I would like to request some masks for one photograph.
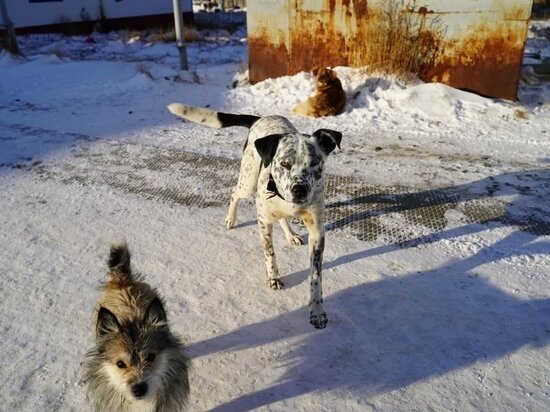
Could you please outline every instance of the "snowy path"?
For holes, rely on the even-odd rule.
[[[134,254],[134,265],[164,297],[172,329],[184,338],[193,361],[190,410],[244,411],[252,409],[281,411],[544,411],[550,403],[550,84],[528,71],[523,74],[519,103],[488,99],[439,84],[404,83],[358,69],[336,68],[349,97],[345,112],[338,116],[314,120],[293,116],[291,108],[314,92],[312,74],[302,73],[250,85],[246,83],[246,33],[244,26],[235,32],[207,31],[188,50],[192,73],[177,72],[178,56],[174,44],[153,42],[133,32],[93,33],[93,38],[50,35],[21,37],[24,59],[0,53],[0,335],[4,349],[0,380],[0,411],[82,411],[88,409],[80,368],[93,341],[92,313],[110,242],[126,238]],[[242,202],[236,227],[228,232],[223,225],[229,191],[236,178],[245,131],[238,129],[213,130],[175,120],[164,107],[175,100],[220,110],[263,115],[279,113],[289,117],[304,133],[328,127],[344,133],[343,145],[327,161],[327,234],[323,282],[329,325],[322,331],[314,330],[307,322],[308,266],[307,247],[288,247],[279,228],[274,229],[277,257],[286,288],[276,293],[266,287],[263,260],[252,201]],[[549,22],[539,22],[526,49],[550,57],[550,43],[544,34]]]
[[[433,234],[454,224],[499,222],[514,225],[531,233],[550,235],[550,225],[547,216],[550,212],[543,202],[549,190],[550,170],[536,169],[508,173],[452,187],[424,190],[414,188],[373,186],[360,179],[349,176],[328,175],[326,195],[327,213],[326,230],[340,229],[351,226],[353,235],[362,240],[383,240],[396,243],[411,241],[415,236]],[[0,165],[14,169],[24,169],[37,174],[43,179],[58,179],[68,184],[105,185],[150,199],[189,206],[208,207],[225,205],[238,175],[239,161],[217,156],[211,156],[130,142],[106,141],[91,136],[15,124],[4,124],[0,128],[18,142],[12,148],[19,154],[5,153],[12,159]],[[34,161],[32,148],[62,145],[69,142],[71,156],[59,162]],[[82,146],[76,142],[88,142]]]
[[[329,177],[328,226],[329,230],[325,260],[325,298],[330,320],[327,330],[315,331],[307,324],[307,248],[285,246],[278,232],[278,256],[287,288],[279,293],[266,288],[252,202],[243,204],[237,229],[227,232],[222,226],[226,200],[237,169],[236,161],[137,144],[100,140],[86,136],[5,123],[0,126],[4,136],[17,137],[0,142],[11,160],[0,167],[1,250],[3,313],[0,323],[9,362],[0,374],[5,384],[0,402],[8,410],[81,410],[85,402],[80,365],[91,342],[91,310],[96,298],[94,289],[103,275],[108,242],[124,236],[134,251],[136,265],[166,298],[172,326],[186,340],[193,363],[191,410],[243,411],[262,406],[269,410],[543,410],[550,401],[550,380],[548,376],[550,332],[548,222],[536,216],[533,197],[548,198],[548,170],[518,172],[436,192],[432,190],[407,193],[370,190],[352,178]],[[31,152],[36,148],[54,147],[46,155]],[[518,230],[519,224],[532,233]],[[369,229],[378,235],[368,237]]]

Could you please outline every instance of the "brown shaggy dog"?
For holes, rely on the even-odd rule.
[[[126,412],[139,411],[174,412],[181,411],[186,404],[189,391],[188,370],[190,366],[190,361],[185,354],[183,344],[170,331],[162,302],[157,292],[144,282],[139,274],[132,271],[130,263],[131,257],[126,243],[111,246],[108,264],[108,279],[103,288],[103,293],[98,302],[96,313],[96,347],[88,353],[89,359],[86,365],[85,379],[93,406],[96,411]]]
[[[315,68],[312,73],[317,77],[317,89],[315,95],[294,107],[293,111],[299,114],[314,117],[320,117],[337,115],[343,111],[346,103],[346,96],[341,83],[334,71],[328,68]]]

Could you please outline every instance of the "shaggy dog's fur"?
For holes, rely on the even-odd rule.
[[[317,89],[315,95],[294,107],[293,111],[299,114],[314,117],[318,117],[333,116],[341,113],[345,107],[346,101],[346,96],[341,83],[334,71],[328,68],[315,68],[312,73],[316,76],[317,81],[316,85]]]
[[[180,411],[185,406],[189,393],[188,370],[191,364],[184,352],[183,344],[169,330],[165,311],[159,295],[136,274],[132,273],[130,265],[130,253],[126,244],[111,246],[108,264],[109,268],[108,280],[103,287],[103,293],[98,302],[96,310],[96,346],[88,355],[85,378],[89,394],[96,411]]]

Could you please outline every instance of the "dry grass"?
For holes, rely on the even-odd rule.
[[[140,40],[152,43],[167,43],[176,41],[175,31],[173,27],[167,27],[161,26],[156,28],[141,30],[143,31],[131,30],[126,30],[122,32],[121,39],[125,42]],[[184,27],[184,36],[185,42],[194,42],[199,39],[199,35],[196,29],[192,27],[190,28]]]
[[[419,12],[403,0],[389,0],[378,10],[373,10],[369,18],[365,42],[367,61],[367,69],[371,72],[394,75],[399,78],[405,78],[412,73],[420,75],[434,65],[437,56],[441,51],[441,42],[443,30],[436,20],[427,23],[427,14]]]
[[[142,36],[140,32],[136,30],[125,30],[121,32],[121,40],[125,43],[141,39]]]
[[[526,111],[521,109],[517,109],[514,111],[514,115],[516,119],[520,120],[524,120],[528,119],[528,115]]]
[[[155,43],[164,42],[164,43],[171,42],[175,42],[176,40],[175,30],[173,28],[159,27],[150,32],[147,37],[147,41]],[[185,42],[194,42],[199,39],[199,35],[197,30],[193,27],[184,27],[184,36]]]

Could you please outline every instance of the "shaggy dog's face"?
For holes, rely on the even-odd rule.
[[[113,313],[104,308],[100,309],[98,320],[98,351],[102,359],[103,369],[113,386],[130,401],[153,400],[162,383],[161,379],[165,366],[163,350],[170,346],[170,337],[165,321],[164,311],[160,305],[155,313],[149,310],[144,319],[131,322],[120,323]]]
[[[321,88],[335,84],[341,84],[336,74],[333,70],[326,68],[317,68],[313,70],[313,74],[316,76],[317,82],[317,88]]]

